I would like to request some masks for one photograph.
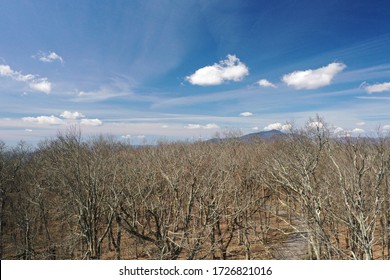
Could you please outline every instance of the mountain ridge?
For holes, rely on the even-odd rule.
[[[217,143],[231,139],[234,139],[239,140],[245,142],[249,142],[257,140],[263,140],[268,141],[278,137],[284,136],[286,134],[278,130],[273,129],[273,130],[262,131],[243,135],[238,137],[226,138],[213,138],[206,141],[206,142]]]

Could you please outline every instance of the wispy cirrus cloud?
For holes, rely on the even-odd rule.
[[[102,101],[113,98],[118,97],[131,95],[130,91],[125,89],[112,87],[110,86],[103,86],[98,89],[99,90],[93,91],[79,91],[76,97],[72,99],[73,101],[78,102],[97,102]]]
[[[282,81],[287,84],[287,85],[296,89],[315,89],[329,85],[332,81],[335,76],[346,68],[346,65],[342,63],[338,63],[334,62],[329,64],[326,66],[316,69],[312,70],[312,69],[300,71],[295,71],[291,73],[287,74],[283,76]]]
[[[243,63],[234,55],[229,54],[226,59],[214,64],[210,66],[206,66],[197,70],[194,74],[186,77],[187,82],[188,80],[192,85],[209,86],[219,85],[227,81],[240,81],[249,74],[249,70],[247,66]]]
[[[15,81],[27,83],[28,85],[32,90],[42,92],[48,94],[51,92],[52,86],[51,82],[49,82],[47,78],[39,78],[39,76],[31,74],[23,74],[19,71],[14,70],[8,65],[1,64],[0,67],[0,76],[10,78]]]

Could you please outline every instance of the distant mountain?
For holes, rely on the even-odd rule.
[[[275,138],[280,137],[285,135],[284,133],[278,130],[271,130],[267,131],[262,131],[254,133],[244,135],[240,137],[236,138],[237,139],[244,142],[249,142],[259,140],[267,140],[265,141],[271,140]],[[214,138],[206,141],[208,142],[215,143],[219,143],[226,140],[229,140],[229,138],[226,139],[222,138]]]
[[[245,142],[247,142],[259,139],[260,140],[271,140],[271,139],[285,135],[284,133],[278,130],[271,130],[267,131],[262,131],[245,135],[241,136],[240,139]]]

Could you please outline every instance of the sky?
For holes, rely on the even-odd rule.
[[[62,0],[0,0],[0,139],[10,146],[23,140],[34,145],[74,126],[81,128],[83,135],[108,135],[135,144],[165,141],[208,139],[220,132],[239,130],[244,134],[273,129],[287,130],[292,122],[297,127],[307,125],[310,119],[319,114],[336,133],[352,135],[373,135],[376,131],[390,132],[390,1],[383,0],[300,0],[248,1],[236,0]]]

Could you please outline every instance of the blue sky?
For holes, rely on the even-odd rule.
[[[214,0],[173,0],[111,1],[74,0],[60,1],[1,0],[0,5],[0,139],[12,145],[22,139],[32,144],[54,135],[72,125],[80,126],[85,135],[108,134],[135,143],[165,140],[209,138],[217,132],[232,128],[242,130],[244,134],[273,128],[283,130],[288,128],[287,121],[301,127],[309,118],[319,114],[340,134],[371,134],[379,128],[385,132],[390,131],[390,1],[282,0],[268,1]]]

